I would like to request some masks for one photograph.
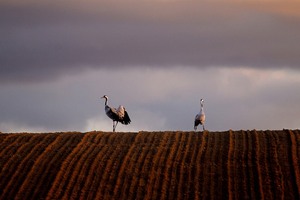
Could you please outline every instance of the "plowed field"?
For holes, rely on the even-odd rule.
[[[300,130],[264,131],[253,131],[201,132],[154,132],[120,133],[95,132],[81,133],[76,132],[35,134],[31,133],[5,134],[0,134],[0,199],[92,199],[234,199],[300,199]]]

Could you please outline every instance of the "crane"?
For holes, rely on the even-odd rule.
[[[114,133],[117,126],[118,122],[122,122],[121,123],[126,125],[130,124],[131,120],[124,106],[121,105],[117,108],[119,109],[113,108],[107,105],[108,100],[108,96],[106,95],[102,96],[104,97],[100,97],[105,99],[105,110],[106,114],[109,118],[113,120],[113,131]]]
[[[205,115],[203,107],[204,100],[202,98],[200,101],[201,109],[200,107],[200,112],[196,115],[194,123],[194,128],[195,132],[197,129],[197,127],[200,123],[203,127],[203,132],[205,129],[204,125],[205,121]]]

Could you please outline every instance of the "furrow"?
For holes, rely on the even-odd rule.
[[[36,199],[45,198],[45,197],[50,189],[53,182],[56,176],[56,175],[60,168],[62,163],[72,150],[78,143],[82,139],[82,134],[76,133],[72,133],[68,134],[61,134],[57,137],[55,141],[50,144],[46,149],[39,157],[33,167],[29,173],[27,178],[21,187],[18,193],[16,198],[21,199]]]
[[[293,190],[294,190],[295,198],[298,199],[300,198],[300,138],[299,131],[294,131],[294,132],[290,130],[289,132],[290,146],[290,150],[289,154],[290,156],[289,161],[291,168],[291,178],[292,178],[291,182]]]
[[[21,134],[0,134],[0,156],[4,150],[5,153],[6,151],[5,149],[15,142],[17,142],[15,141],[22,138],[18,136]]]
[[[271,185],[272,184],[272,180],[270,172],[270,148],[267,137],[269,137],[268,136],[267,132],[262,132],[264,131],[260,132],[261,136],[259,137],[260,149],[261,150],[260,155],[261,159],[260,160],[260,167],[262,174],[262,176],[264,199],[274,199],[274,198]]]
[[[100,149],[105,148],[110,140],[111,138],[115,138],[116,137],[115,133],[104,133],[99,135],[94,135],[92,136],[96,139],[93,139],[93,145],[89,145],[89,146],[86,150],[80,157],[81,157],[77,164],[78,173],[77,171],[76,174],[73,174],[70,182],[67,188],[68,188],[68,194],[64,195],[64,199],[75,199],[76,196],[78,191],[78,187],[80,189],[81,185],[77,185],[77,181],[81,181],[79,179],[81,173],[88,173],[86,170],[88,164],[89,166],[88,160],[93,151],[99,152],[99,149],[96,147],[100,147]],[[110,157],[113,150],[112,148],[108,148],[109,151],[107,153],[109,157]],[[77,188],[76,192],[74,195],[73,190],[75,188]],[[103,175],[106,175],[106,172],[104,172]],[[79,196],[81,196],[80,193]]]
[[[118,170],[122,164],[123,163],[119,162],[118,163],[120,154],[124,155],[122,157],[126,156],[126,154],[131,146],[128,146],[124,149],[123,147],[117,148],[117,145],[115,149],[116,150],[111,157],[110,161],[109,159],[107,170],[108,168],[109,172],[107,178],[106,176],[103,182],[110,183],[106,185],[105,186],[103,192],[105,200],[106,199],[111,199],[113,195],[115,185],[113,183],[116,181],[109,181],[117,178]],[[131,165],[132,170],[132,174],[130,174],[131,182],[129,182],[129,186],[128,190],[127,197],[131,199],[135,199],[131,196],[137,191],[131,191],[131,187],[135,187],[135,181],[138,177],[137,176],[139,172],[138,171],[135,175],[135,168],[141,165],[142,164],[138,161],[143,157],[143,148],[141,144],[144,142],[142,142],[136,143],[133,144],[137,147],[139,147],[139,155],[136,155],[136,162],[129,164],[130,167]],[[145,135],[144,135],[146,137],[142,138],[145,139],[149,137]]]
[[[261,148],[259,138],[261,137],[259,137],[261,133],[259,133],[256,131],[254,132],[255,144],[255,161],[257,169],[258,179],[258,183],[257,183],[259,191],[259,199],[265,199],[263,184],[264,184],[263,179],[264,174],[262,170],[261,161],[260,155],[262,154],[263,150],[261,150]]]
[[[175,187],[179,184],[180,174],[180,166],[179,164],[181,159],[182,159],[185,143],[186,138],[185,134],[179,133],[174,133],[175,135],[175,139],[173,140],[177,141],[170,147],[170,152],[168,158],[166,162],[166,167],[162,184],[162,194],[161,198],[164,199],[170,199],[179,198],[179,193],[178,188]],[[173,178],[172,174],[176,174]]]
[[[120,193],[119,188],[124,184],[118,182],[123,173],[123,170],[126,170],[126,168],[121,169],[124,165],[124,160],[127,158],[125,158],[128,153],[130,147],[131,147],[134,140],[137,134],[135,133],[124,133],[122,136],[122,142],[119,146],[113,147],[118,150],[119,155],[119,162],[115,163],[115,167],[116,179],[119,179],[113,181],[114,188],[113,194],[118,196],[118,198],[112,198],[115,199],[119,199],[119,195]],[[93,180],[89,188],[91,188],[93,192],[97,190],[98,190],[100,184],[102,179],[102,176],[105,170],[106,163],[104,162],[108,159],[110,155],[106,152],[110,149],[109,145],[105,146],[106,151],[100,151],[98,155],[93,164],[92,170],[94,171],[94,175],[90,174],[90,175]],[[85,199],[92,199],[96,198],[96,193],[98,192],[95,192],[95,195],[88,195],[87,198],[82,198]],[[99,199],[102,196],[98,196]],[[108,178],[111,179],[111,177]]]
[[[213,199],[217,198],[218,195],[222,195],[222,187],[218,188],[218,183],[222,184],[223,180],[222,174],[222,170],[220,169],[218,169],[222,167],[222,160],[221,151],[220,151],[222,147],[221,146],[222,141],[220,133],[213,133],[214,137],[214,142],[212,146],[211,145],[210,168],[210,174],[209,172],[210,180],[210,197]]]
[[[91,199],[89,200],[99,199],[103,199],[103,197],[99,196],[97,196],[97,191],[101,189],[99,186],[102,179],[104,172],[105,174],[105,169],[106,163],[110,156],[111,150],[109,146],[107,145],[99,144],[95,147],[98,152],[97,156],[92,163],[92,165],[87,178],[87,184],[85,184],[82,190],[81,200],[82,199],[86,199],[84,200]]]
[[[150,144],[149,150],[145,158],[142,168],[137,190],[137,194],[135,198],[138,199],[142,199],[146,197],[147,189],[149,187],[150,173],[149,173],[151,170],[153,166],[153,160],[157,152],[157,150],[161,141],[161,136],[160,138],[159,134],[154,133],[150,133],[154,135]],[[146,148],[148,146],[147,144]]]
[[[201,133],[199,133],[199,137],[201,137],[201,141],[199,149],[197,153],[196,160],[196,166],[197,166],[196,170],[195,193],[195,199],[199,200],[204,199],[204,194],[202,188],[203,190],[204,184],[203,185],[205,176],[203,172],[204,172],[205,166],[204,167],[205,161],[205,156],[208,146],[208,133],[209,132],[205,131]]]
[[[169,156],[173,148],[177,148],[173,146],[175,145],[179,145],[175,142],[176,140],[176,135],[174,132],[170,132],[168,140],[160,159],[158,165],[159,166],[158,171],[158,178],[157,178],[154,186],[156,192],[153,194],[156,194],[155,198],[162,199],[167,199],[166,188],[163,188],[164,185],[168,184],[167,181],[169,181],[168,173],[167,172],[168,164],[167,162],[169,158]]]
[[[6,192],[8,192],[7,190],[9,190],[12,188],[7,188],[9,183],[9,182],[14,175],[15,174],[19,172],[15,170],[20,166],[20,165],[26,156],[31,150],[33,147],[34,149],[34,144],[38,143],[40,141],[33,135],[28,135],[30,134],[26,135],[29,136],[28,141],[26,139],[26,142],[21,144],[16,150],[15,152],[3,167],[1,172],[0,187],[0,188],[6,188],[6,190],[4,189],[3,193],[3,195],[7,195]]]
[[[239,156],[236,158],[238,158],[237,163],[239,171],[238,172],[240,175],[241,176],[239,181],[235,181],[238,183],[236,193],[239,193],[238,198],[251,199],[250,194],[251,194],[250,189],[249,185],[248,187],[249,179],[248,173],[249,167],[249,166],[247,162],[248,160],[248,152],[247,146],[248,148],[247,142],[248,144],[247,138],[248,140],[247,135],[245,131],[241,130],[239,136],[238,141],[240,142],[236,142],[239,144],[237,149],[239,149]]]
[[[132,166],[130,166],[132,161],[131,159],[132,157],[135,161],[136,160],[138,159],[136,154],[140,152],[135,152],[137,151],[136,146],[139,142],[136,141],[142,141],[143,134],[139,133],[135,133],[130,137],[130,141],[119,150],[121,155],[121,161],[118,165],[117,168],[119,169],[118,173],[116,170],[116,179],[118,179],[114,181],[115,185],[115,187],[111,187],[111,189],[110,193],[114,193],[114,199],[120,199],[124,198],[125,195],[128,195],[128,191],[124,195],[124,190],[129,190],[130,186],[126,185],[127,181],[131,178],[127,175],[131,169]],[[101,184],[105,186],[105,184],[102,180]],[[103,191],[103,196],[105,193],[105,191]],[[111,174],[111,176],[115,176],[113,175]],[[108,180],[110,177],[109,175]]]
[[[154,143],[155,138],[155,134],[151,133],[148,133],[150,134],[145,135],[145,141],[140,143],[139,145],[141,149],[141,153],[136,163],[132,163],[131,165],[133,165],[134,169],[133,174],[130,175],[133,177],[131,184],[130,182],[129,196],[128,197],[132,199],[136,199],[141,198],[143,197],[146,191],[145,187],[147,183],[146,181],[148,180],[147,174],[150,167],[151,161],[149,163],[149,159],[146,158],[151,154],[151,149],[157,145],[155,141]],[[147,169],[147,171],[144,170]]]
[[[136,138],[134,145],[134,149],[135,153],[134,152],[135,159],[131,160],[133,161],[128,162],[128,166],[129,170],[124,173],[124,177],[125,177],[124,181],[128,180],[128,186],[123,187],[122,192],[122,199],[127,199],[126,195],[127,196],[132,199],[135,199],[136,195],[135,193],[137,189],[137,185],[139,176],[138,172],[140,168],[139,167],[138,165],[141,165],[146,156],[143,156],[146,147],[145,145],[147,140],[151,140],[152,137],[149,137],[150,133],[146,132],[148,133],[144,133],[145,136]]]
[[[184,134],[184,138],[180,141],[182,141],[183,145],[179,146],[181,147],[179,151],[181,153],[181,157],[179,157],[177,161],[181,163],[179,171],[179,181],[177,186],[175,190],[178,191],[178,195],[168,199],[175,199],[173,198],[182,199],[192,199],[194,195],[193,193],[191,196],[191,191],[190,176],[192,168],[191,163],[191,158],[192,158],[191,154],[192,148],[195,148],[192,134]],[[174,192],[173,190],[172,193]]]
[[[235,144],[235,134],[230,130],[228,134],[229,134],[229,142],[228,159],[227,164],[228,188],[228,197],[229,199],[233,199],[234,191],[234,178],[233,174],[234,170],[234,159],[233,155]]]
[[[147,196],[152,197],[152,199],[161,199],[162,194],[161,187],[162,189],[162,184],[164,177],[164,171],[166,166],[166,162],[167,156],[170,152],[171,147],[174,142],[176,136],[175,134],[171,132],[166,132],[168,133],[156,133],[159,134],[163,134],[163,139],[159,146],[158,151],[156,155],[153,160],[153,165],[152,169],[150,173],[149,187],[147,189]]]
[[[215,147],[217,151],[216,153],[215,162],[216,166],[215,179],[215,184],[216,190],[215,194],[216,194],[218,198],[219,196],[225,199],[228,199],[228,175],[227,171],[229,146],[229,134],[227,133],[220,133],[218,132],[214,134],[217,134],[219,138],[219,145]]]
[[[103,135],[99,134],[91,134],[89,140],[92,142],[86,142],[84,146],[84,151],[79,155],[80,157],[74,169],[70,179],[69,178],[68,184],[64,193],[63,199],[76,199],[79,197],[86,178],[85,176],[88,172],[90,167],[91,161],[91,159],[94,159],[96,155],[95,155],[97,152],[96,147],[95,149],[97,143],[103,138]]]
[[[6,191],[5,189],[0,199],[14,199],[22,184],[25,180],[26,179],[26,175],[30,172],[31,169],[34,164],[34,162],[40,155],[50,143],[54,141],[56,137],[54,134],[48,134],[44,135],[38,134],[37,135],[33,135],[31,140],[28,143],[28,145],[22,145],[26,148],[20,148],[20,155],[23,159],[21,161],[18,165],[19,166],[9,166],[15,171],[11,177],[9,177],[9,181],[6,186]]]
[[[201,135],[196,132],[189,133],[192,134],[192,142],[190,148],[192,152],[191,157],[191,170],[189,174],[190,186],[191,193],[190,195],[191,199],[195,199],[197,195],[198,189],[195,184],[198,180],[197,174],[197,167],[198,169],[197,162],[197,154],[203,139],[202,135]]]
[[[208,134],[208,135],[208,137],[207,146],[204,157],[204,164],[201,176],[203,176],[202,195],[201,199],[206,199],[210,198],[212,188],[210,188],[211,184],[211,173],[213,173],[212,170],[214,164],[212,159],[213,153],[213,149],[215,145],[215,139],[216,141],[215,134],[213,133]]]
[[[73,172],[76,167],[81,156],[87,148],[86,148],[91,141],[95,136],[97,134],[86,133],[76,147],[75,147],[62,164],[62,165],[57,175],[49,192],[47,196],[47,200],[54,199],[61,199],[65,192],[68,184],[69,183],[72,176]]]
[[[246,195],[250,198],[248,199],[259,199],[259,188],[257,183],[259,182],[258,179],[258,172],[257,170],[255,156],[256,156],[255,151],[255,138],[255,131],[246,131],[245,134],[245,144],[244,142],[245,148],[245,159],[246,169],[245,167],[246,172],[245,172],[247,179],[247,187],[248,194]]]
[[[15,162],[15,160],[11,158],[14,156],[16,156],[16,153],[18,150],[20,148],[25,144],[31,139],[32,135],[24,133],[20,134],[18,134],[14,135],[8,139],[12,139],[14,141],[8,140],[12,142],[8,142],[7,146],[4,148],[3,149],[0,155],[1,156],[0,169],[0,174],[6,174],[8,173],[4,170],[7,170],[7,167],[4,166],[8,164],[8,163]]]
[[[280,158],[281,160],[280,151],[277,150],[282,148],[279,147],[281,146],[279,138],[279,132],[269,132],[269,138],[268,140],[270,144],[270,151],[271,149],[270,156],[270,166],[269,166],[272,176],[271,178],[273,181],[272,180],[274,199],[284,199],[284,192],[283,194],[284,188],[283,177],[282,170],[280,164]]]

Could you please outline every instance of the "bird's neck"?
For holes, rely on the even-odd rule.
[[[112,109],[107,105],[105,105],[105,111],[108,112]]]
[[[106,97],[105,99],[105,106],[107,106],[107,103],[108,99]]]
[[[204,112],[203,105],[204,104],[201,104],[200,111],[200,112]]]

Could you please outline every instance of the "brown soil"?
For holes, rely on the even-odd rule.
[[[300,130],[264,131],[229,131],[225,132],[154,132],[120,133],[95,132],[81,133],[76,132],[35,134],[31,133],[5,134],[0,132],[0,199],[134,199],[300,199]]]

